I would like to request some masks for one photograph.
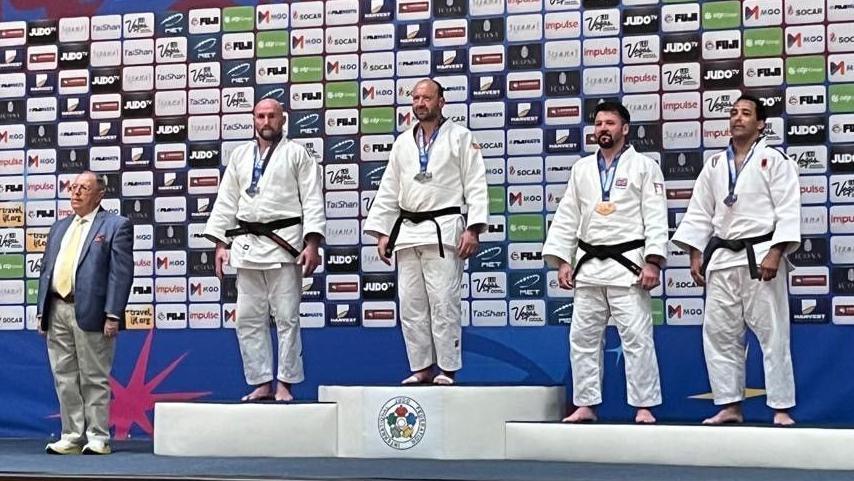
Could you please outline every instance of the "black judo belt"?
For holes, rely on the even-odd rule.
[[[408,220],[416,224],[426,221],[432,221],[436,227],[440,257],[444,257],[444,251],[441,230],[436,218],[449,215],[460,215],[461,211],[460,207],[449,207],[432,211],[416,212],[401,210],[400,214],[393,226],[385,253],[387,257],[391,257],[403,221]]]
[[[270,239],[289,253],[296,258],[300,253],[292,245],[275,233],[276,230],[300,224],[302,220],[301,217],[291,217],[265,223],[255,222],[248,222],[238,219],[238,223],[239,227],[227,230],[224,234],[229,237],[235,237],[241,235],[249,234],[266,237]]]
[[[755,257],[754,245],[772,240],[775,231],[773,231],[764,235],[750,238],[742,239],[729,240],[714,236],[710,240],[703,253],[702,273],[705,277],[707,267],[712,256],[717,249],[724,248],[736,252],[746,250],[751,279],[761,279]]]
[[[574,280],[583,264],[594,258],[602,260],[608,259],[612,259],[624,266],[635,275],[640,275],[642,268],[624,256],[626,252],[640,248],[645,246],[645,239],[640,239],[613,245],[591,245],[581,240],[578,241],[578,247],[585,251],[584,255],[578,260],[573,273]]]

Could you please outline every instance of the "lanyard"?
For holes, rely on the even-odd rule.
[[[602,192],[602,201],[610,201],[610,192],[613,185],[616,170],[619,160],[622,155],[631,145],[626,144],[620,152],[616,155],[611,164],[610,167],[606,168],[604,156],[600,150],[597,155],[600,177],[600,185]]]
[[[260,154],[260,149],[256,141],[254,152],[254,158],[252,178],[251,184],[247,191],[250,195],[256,193],[260,179],[266,169],[273,152],[276,148],[282,137],[280,136],[274,140],[269,147],[265,156],[262,158]]]
[[[733,203],[736,198],[734,192],[737,181],[740,175],[744,170],[748,163],[752,158],[756,148],[763,137],[759,137],[752,145],[742,165],[740,170],[736,169],[735,162],[735,154],[731,141],[726,151],[729,171],[729,194],[726,198],[732,200]]]
[[[416,142],[419,152],[420,172],[426,172],[429,160],[429,154],[433,144],[438,135],[440,129],[444,121],[443,117],[430,137],[429,142],[425,144],[423,129],[419,126],[416,133]]]

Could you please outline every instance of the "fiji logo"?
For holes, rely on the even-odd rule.
[[[418,402],[411,398],[404,396],[399,396],[391,399],[383,405],[379,412],[378,420],[379,434],[384,443],[393,449],[404,450],[414,447],[422,440],[426,431],[426,416],[423,409]]]

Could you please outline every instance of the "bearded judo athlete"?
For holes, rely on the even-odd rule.
[[[636,409],[635,423],[655,423],[651,408],[662,403],[658,365],[654,345],[649,291],[660,284],[660,271],[666,260],[668,236],[667,211],[663,174],[655,161],[637,151],[627,142],[630,126],[630,114],[623,105],[613,102],[603,102],[596,107],[594,131],[599,148],[597,153],[580,159],[572,168],[566,192],[560,203],[543,247],[543,257],[549,266],[558,268],[559,287],[576,290],[569,340],[575,411],[562,421],[572,423],[597,421],[596,409],[602,402],[603,337],[609,318],[613,318],[620,336],[625,363],[628,403]]]
[[[461,312],[460,289],[465,259],[478,251],[479,236],[486,228],[488,220],[488,203],[485,165],[479,147],[470,130],[442,116],[444,101],[442,85],[430,79],[417,82],[412,92],[413,111],[419,122],[414,127],[399,135],[393,144],[386,170],[364,226],[365,233],[377,238],[379,257],[389,265],[393,254],[397,257],[402,330],[412,375],[403,380],[403,384],[427,383],[454,384],[456,372],[462,367],[461,348]]]
[[[279,101],[267,99],[257,103],[254,109],[255,140],[241,145],[232,153],[204,234],[216,243],[215,264],[217,275],[222,279],[224,266],[228,264],[237,269],[237,333],[246,381],[255,388],[242,401],[273,399],[283,401],[292,400],[291,385],[304,381],[302,349],[299,326],[299,306],[302,290],[302,277],[311,275],[320,263],[319,246],[325,232],[325,218],[320,167],[304,147],[283,136],[284,111]],[[275,318],[278,340],[278,367],[275,386],[270,324],[270,317]]]

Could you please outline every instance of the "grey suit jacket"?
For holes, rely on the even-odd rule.
[[[124,327],[124,314],[133,281],[134,266],[133,257],[133,226],[127,218],[116,215],[99,208],[84,242],[77,267],[74,291],[76,322],[83,331],[102,332],[107,315],[116,316],[120,321],[120,327]],[[41,318],[41,329],[48,330],[49,314],[52,303],[52,278],[62,239],[73,220],[73,215],[54,223],[49,232],[46,250],[42,260],[38,297],[37,311]]]

